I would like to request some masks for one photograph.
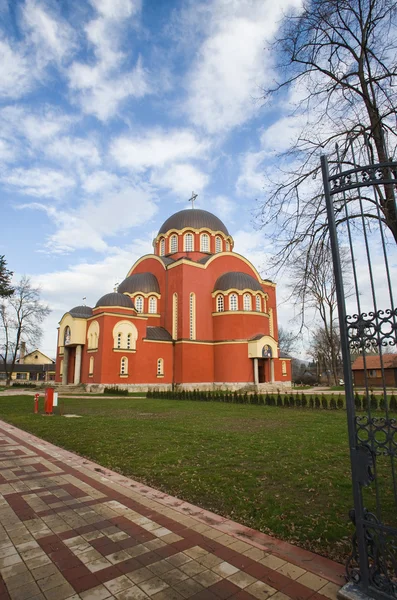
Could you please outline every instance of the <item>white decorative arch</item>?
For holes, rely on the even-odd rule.
[[[137,329],[134,324],[129,321],[124,320],[116,323],[113,329],[113,349],[121,349],[136,350],[136,341],[138,337],[138,333]]]
[[[92,321],[89,326],[87,333],[87,343],[88,349],[97,349],[98,347],[99,335],[100,330],[99,323],[96,321]]]

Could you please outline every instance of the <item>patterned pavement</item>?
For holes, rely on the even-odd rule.
[[[218,600],[222,599],[257,600],[335,600],[337,592],[343,583],[343,566],[235,523],[131,480],[0,421],[0,600],[105,600],[115,598],[119,600]]]

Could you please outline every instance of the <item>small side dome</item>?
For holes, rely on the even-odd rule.
[[[77,306],[71,309],[69,312],[70,315],[75,318],[88,318],[92,316],[93,312],[92,313],[92,308],[88,306],[83,305],[81,306]]]
[[[255,291],[263,291],[261,286],[259,282],[253,277],[245,273],[241,272],[227,272],[222,275],[216,280],[213,291],[226,291],[230,289],[234,289],[241,290],[247,289]]]
[[[137,292],[146,293],[155,292],[160,293],[159,283],[157,279],[153,274],[149,272],[139,273],[133,274],[128,277],[120,284],[118,288],[118,292],[122,294],[126,293],[133,294]]]
[[[101,297],[97,302],[95,307],[106,306],[113,306],[129,308],[134,308],[132,300],[127,296],[121,293],[113,292],[114,293],[109,293]]]

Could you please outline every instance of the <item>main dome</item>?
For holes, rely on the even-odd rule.
[[[200,209],[184,209],[174,214],[167,219],[160,228],[158,234],[162,234],[174,229],[179,230],[189,227],[196,229],[206,228],[212,231],[220,231],[227,235],[229,235],[227,228],[221,220],[213,214],[207,211]]]

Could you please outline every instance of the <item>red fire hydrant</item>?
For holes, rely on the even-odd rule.
[[[37,414],[38,414],[39,410],[39,395],[40,394],[36,393],[34,399],[34,413]]]

